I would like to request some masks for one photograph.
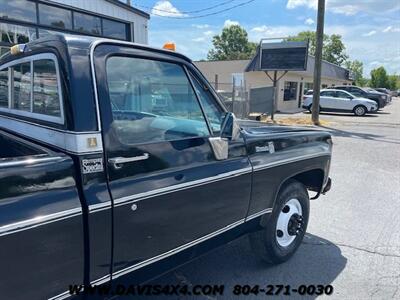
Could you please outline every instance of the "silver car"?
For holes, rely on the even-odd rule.
[[[353,95],[346,91],[341,90],[329,89],[321,90],[320,97],[320,111],[343,112],[351,112],[358,116],[362,116],[370,112],[375,112],[378,110],[377,103],[374,101],[369,99],[357,97]],[[303,108],[307,109],[311,111],[313,98],[313,95],[305,95],[303,102]]]

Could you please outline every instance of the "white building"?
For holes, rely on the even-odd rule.
[[[123,2],[116,0],[8,0],[6,1],[0,1],[0,55],[9,49],[9,47],[17,43],[24,43],[51,34],[62,32],[73,34],[96,36],[131,41],[144,44],[148,44],[148,21],[150,16],[145,12],[129,5],[130,2]]]
[[[256,62],[260,60],[257,54],[253,59],[249,60],[208,61],[199,61],[195,62],[196,66],[201,70],[208,80],[214,84],[217,80],[219,90],[223,89],[228,84],[232,84],[234,77],[237,85],[238,80],[242,80],[247,91],[257,88],[266,87],[272,87],[273,83],[264,71],[259,70]],[[313,88],[314,57],[309,56],[307,62],[307,71],[289,71],[277,82],[278,93],[277,110],[284,112],[296,111],[301,107],[303,96],[306,91]],[[351,84],[352,80],[349,77],[349,71],[339,66],[323,61],[322,64],[322,76],[321,80],[322,88],[336,85]],[[277,79],[282,76],[284,72],[278,72]],[[272,72],[269,72],[272,78]]]

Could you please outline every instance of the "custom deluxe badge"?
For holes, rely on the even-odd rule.
[[[83,159],[82,162],[82,173],[85,174],[100,172],[104,171],[103,170],[103,159],[101,158],[97,158],[93,159]]]

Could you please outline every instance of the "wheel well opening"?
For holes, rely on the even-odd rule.
[[[319,169],[315,169],[307,171],[298,174],[291,178],[298,181],[302,183],[309,190],[317,192],[321,190],[323,184],[324,174],[323,170]]]

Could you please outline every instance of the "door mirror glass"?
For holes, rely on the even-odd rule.
[[[236,140],[239,138],[240,134],[240,128],[237,122],[236,118],[234,114],[230,112],[227,112],[222,121],[221,128],[221,138],[226,138],[230,140]]]

